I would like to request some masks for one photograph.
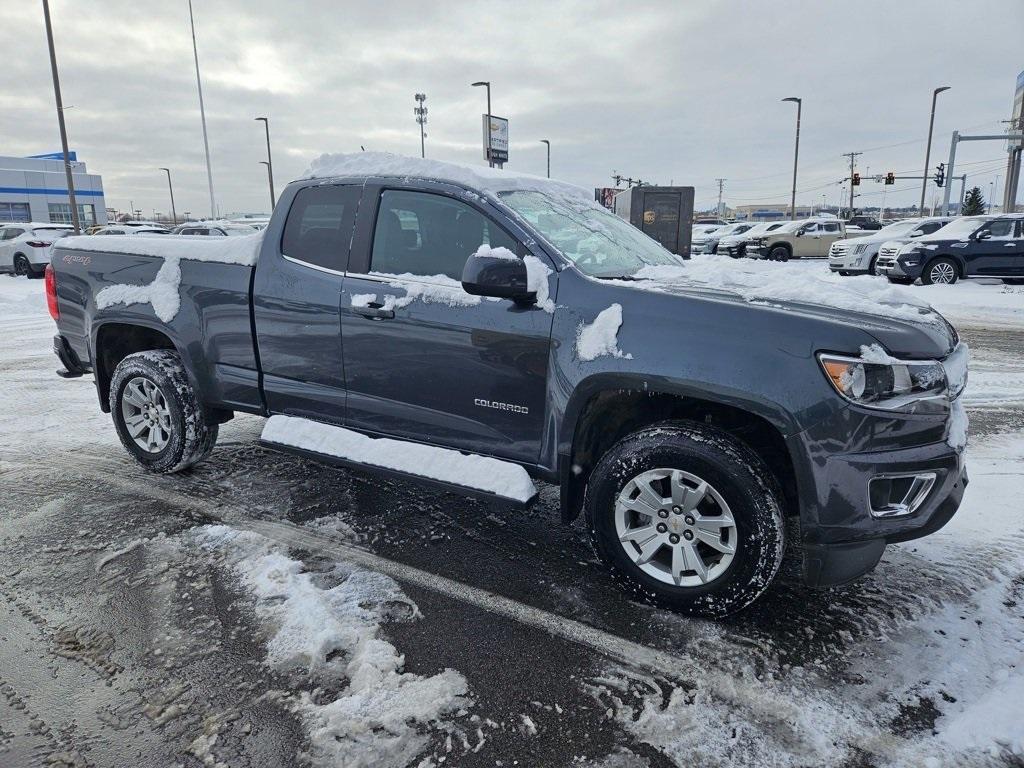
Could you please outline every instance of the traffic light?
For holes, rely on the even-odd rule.
[[[860,174],[855,172],[852,177],[852,186],[859,186],[861,182],[861,178]]]
[[[944,184],[945,178],[945,168],[944,163],[940,163],[937,167],[935,177],[934,175],[934,180],[937,186],[941,188]]]
[[[887,172],[884,183],[887,185],[893,185],[895,182],[895,176],[894,172]]]

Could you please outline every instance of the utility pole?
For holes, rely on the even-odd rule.
[[[802,99],[797,97],[789,97],[782,100],[784,102],[792,102],[797,104],[796,133],[792,190],[791,203],[791,219],[796,221],[796,205],[795,201],[797,182],[797,174],[799,147],[800,128],[802,105]]]
[[[173,224],[177,225],[176,217],[176,213],[171,176],[169,168],[160,168],[160,170],[164,170],[167,175],[172,213],[172,220]]]
[[[718,205],[716,211],[716,215],[721,218],[722,216],[722,199],[724,183],[728,179],[721,178],[717,178],[716,180],[718,184]]]
[[[546,139],[543,139],[539,142],[546,144],[547,164],[547,178],[550,178],[550,164],[551,148],[550,141]]]
[[[414,97],[417,105],[414,109],[415,120],[420,125],[421,151],[421,158],[425,158],[425,125],[427,122],[427,115],[428,109],[425,105],[426,95],[422,93],[416,93]]]
[[[265,123],[267,154],[267,160],[264,164],[268,167],[268,173],[271,202],[271,212],[275,206],[276,200],[273,180],[272,163],[272,159],[270,143],[269,128],[269,119],[266,117],[257,117],[254,121],[261,121]]]
[[[64,115],[64,110],[59,80],[48,0],[43,0],[43,7],[49,52],[57,112],[63,155],[73,232],[76,236],[81,233],[80,219],[76,201]]]
[[[937,95],[951,88],[949,87],[940,87],[933,90],[933,94],[925,161],[924,166],[920,207],[923,214],[928,181],[930,157]]]
[[[850,187],[849,210],[849,216],[852,218],[854,206],[854,186],[853,182],[855,165],[855,158],[863,154],[863,152],[849,152],[842,155],[850,158]]]
[[[205,114],[205,110],[202,91],[193,13],[191,0],[188,1],[189,12],[197,81],[197,85],[201,118],[208,181],[211,216],[213,220],[217,218],[212,177],[212,171]]]

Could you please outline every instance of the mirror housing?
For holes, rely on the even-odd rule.
[[[801,229],[796,231],[795,236],[796,237],[801,237],[805,234],[805,230]]]
[[[471,255],[467,260],[463,270],[461,282],[464,291],[472,295],[509,299],[521,304],[533,304],[536,300],[536,292],[528,291],[528,278],[526,266],[521,258],[503,258],[489,255],[485,256]]]
[[[983,231],[975,234],[973,238],[977,241],[981,241],[989,239],[991,237],[991,233],[987,231]]]
[[[924,233],[921,231],[916,231],[909,234],[910,239],[911,238],[915,238],[923,236]]]

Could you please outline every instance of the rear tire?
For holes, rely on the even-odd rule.
[[[586,493],[585,506],[592,544],[623,588],[641,600],[689,614],[720,619],[751,604],[772,582],[782,561],[785,539],[781,497],[771,472],[755,453],[725,432],[693,422],[679,421],[654,425],[624,437],[601,458],[591,476]]]
[[[942,284],[952,284],[956,283],[959,277],[959,268],[955,261],[947,257],[940,257],[933,260],[926,265],[921,275],[923,285]]]
[[[178,472],[202,460],[212,451],[218,435],[218,424],[207,422],[207,412],[190,383],[178,353],[168,350],[151,350],[128,355],[118,364],[111,379],[109,401],[112,416],[117,433],[126,450],[139,464],[156,473],[171,473]]]

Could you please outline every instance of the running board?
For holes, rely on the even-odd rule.
[[[461,453],[455,450],[389,438],[372,438],[355,431],[303,418],[279,415],[273,415],[265,424],[260,441],[264,446],[339,466],[364,470],[395,479],[409,480],[447,491],[524,508],[536,499],[538,491],[526,470],[519,464],[481,455]]]

